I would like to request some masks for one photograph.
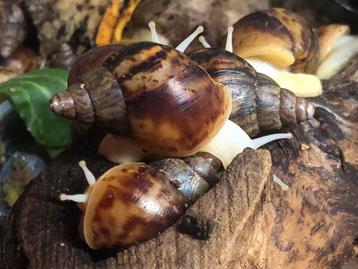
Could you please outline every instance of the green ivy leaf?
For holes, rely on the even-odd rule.
[[[56,92],[63,91],[67,86],[68,71],[60,69],[50,69],[45,69],[35,70],[29,73],[19,76],[0,85],[0,92],[8,96],[20,116],[24,121],[29,131],[38,143],[44,145],[47,149],[51,157],[54,157],[62,151],[70,142],[70,125],[69,121],[59,117],[50,111],[49,106],[49,100]]]

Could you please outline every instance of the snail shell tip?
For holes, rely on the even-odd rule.
[[[58,115],[71,119],[74,119],[76,115],[74,108],[74,103],[73,99],[71,95],[68,91],[64,91],[56,94],[51,98],[49,106],[51,111]]]

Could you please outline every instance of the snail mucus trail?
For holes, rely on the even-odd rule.
[[[148,165],[143,163],[127,163],[116,166],[104,173],[97,181],[93,175],[88,169],[84,161],[78,163],[84,172],[89,186],[84,194],[67,195],[63,194],[59,195],[62,201],[70,200],[79,203],[83,212],[80,230],[84,240],[92,249],[118,247],[125,247],[142,242],[154,237],[177,221],[183,213],[186,207],[191,204],[211,186],[212,182],[205,179],[209,179],[221,166],[220,162],[209,154],[197,154],[186,161],[179,159],[164,159]]]
[[[290,138],[292,134],[274,134],[252,140],[239,126],[228,120],[232,105],[231,92],[223,85],[214,81],[202,67],[182,53],[194,38],[204,30],[201,25],[175,49],[155,42],[157,40],[154,28],[154,23],[150,23],[154,42],[140,42],[122,47],[105,59],[104,63],[79,77],[81,82],[71,84],[67,90],[56,95],[50,100],[50,107],[56,114],[88,124],[93,124],[101,128],[107,128],[112,132],[130,137],[131,149],[135,146],[146,152],[161,156],[186,156],[199,152],[209,152],[221,160],[225,168],[237,154],[247,147],[255,149],[273,140],[286,138]],[[113,156],[101,151],[109,160],[122,162],[130,157],[130,161],[139,161],[142,156],[134,156],[129,152],[120,152]]]

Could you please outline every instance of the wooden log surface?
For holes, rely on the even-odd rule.
[[[49,167],[48,171],[32,182],[18,201],[8,221],[12,230],[6,229],[1,238],[2,251],[0,264],[6,264],[5,268],[210,268],[338,268],[352,253],[354,241],[358,236],[358,145],[357,116],[358,106],[356,72],[358,64],[357,59],[342,73],[326,83],[324,96],[313,100],[325,108],[317,108],[314,120],[294,126],[290,129],[294,135],[294,139],[268,145],[272,160],[266,150],[253,151],[247,150],[236,158],[227,171],[222,174],[220,183],[203,196],[187,211],[187,215],[213,225],[213,230],[208,240],[198,240],[179,232],[176,227],[172,227],[155,239],[120,252],[108,251],[90,251],[81,241],[77,232],[81,211],[73,204],[59,202],[57,198],[60,192],[81,192],[84,188],[84,179],[76,163],[81,159],[86,159],[90,168],[98,175],[112,165],[92,152],[73,148],[67,151]],[[273,183],[273,176],[280,179],[285,185]]]

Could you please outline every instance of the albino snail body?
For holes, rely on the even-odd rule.
[[[78,202],[83,212],[82,222],[80,228],[83,238],[91,249],[118,247],[125,247],[148,240],[172,225],[180,217],[187,206],[192,203],[209,188],[209,183],[194,170],[201,166],[201,172],[206,176],[214,173],[221,165],[209,156],[196,156],[191,162],[197,164],[192,167],[182,160],[176,159],[165,159],[149,165],[142,163],[127,163],[116,166],[106,172],[97,180],[87,168],[85,162],[81,160],[80,165],[84,172],[89,186],[84,194],[69,195],[65,194],[59,195],[62,201],[69,200]],[[203,158],[213,165],[201,165]]]
[[[226,87],[214,81],[204,69],[181,53],[196,36],[204,30],[200,25],[197,30],[179,45],[177,49],[151,42],[141,42],[121,47],[113,53],[106,56],[102,66],[94,68],[79,77],[80,82],[74,83],[65,91],[54,96],[51,100],[50,107],[56,114],[85,123],[104,127],[117,134],[129,136],[143,151],[162,156],[186,156],[204,150],[209,152],[211,142],[217,145],[221,143],[227,143],[231,139],[223,140],[220,132],[228,119],[232,105],[231,94]],[[225,167],[240,152],[246,147],[260,147],[262,140],[255,140],[248,145],[244,143],[238,148],[236,142],[230,155],[222,160]],[[239,136],[229,133],[239,141],[244,132],[238,126],[229,124],[231,130],[236,129]],[[292,137],[290,134],[269,137],[273,140]],[[117,158],[104,153],[108,159],[113,160]],[[249,137],[245,134],[243,141],[248,141]],[[228,153],[223,152],[217,155],[223,156]],[[151,27],[153,34],[155,27]],[[155,33],[152,40],[156,40]],[[215,152],[219,149],[215,145]],[[220,141],[214,140],[220,137]]]

